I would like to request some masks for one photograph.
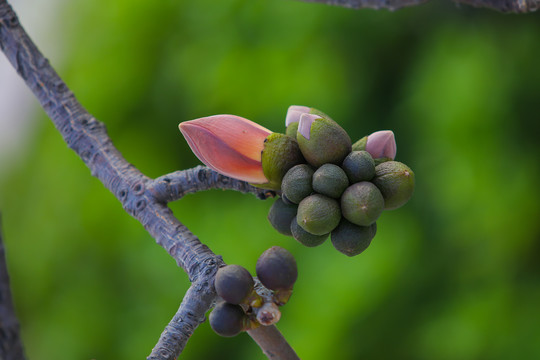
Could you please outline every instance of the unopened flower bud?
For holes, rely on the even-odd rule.
[[[350,138],[343,128],[334,121],[328,118],[312,114],[302,114],[299,124],[297,138],[302,153],[307,161],[313,166],[318,167],[326,163],[332,163],[340,166],[343,160],[351,150],[351,142]]]

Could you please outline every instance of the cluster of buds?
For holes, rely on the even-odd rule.
[[[180,123],[180,129],[193,151],[201,161],[213,169],[228,176],[247,181],[257,186],[277,191],[281,196],[271,207],[268,218],[273,227],[282,234],[292,236],[305,246],[319,246],[330,236],[335,249],[349,256],[358,255],[369,246],[376,233],[376,221],[384,210],[396,209],[404,205],[412,196],[415,180],[413,171],[405,164],[395,161],[396,144],[393,132],[388,130],[376,132],[362,138],[353,144],[347,132],[329,116],[317,109],[303,106],[291,106],[286,114],[286,134],[274,133],[249,120],[231,115],[218,115]]]
[[[235,336],[241,332],[249,330],[261,325],[268,326],[276,323],[281,318],[281,313],[278,307],[286,304],[292,293],[293,286],[297,278],[297,267],[296,262],[292,254],[283,248],[275,246],[265,251],[259,258],[256,265],[256,272],[259,282],[258,287],[249,271],[238,265],[228,265],[219,269],[216,275],[214,285],[220,300],[209,316],[209,321],[212,328],[218,335],[229,337]]]

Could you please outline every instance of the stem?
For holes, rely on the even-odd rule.
[[[24,360],[25,358],[22,344],[20,336],[20,326],[13,305],[8,272],[6,261],[5,250],[2,237],[1,218],[0,219],[0,359],[7,360]]]

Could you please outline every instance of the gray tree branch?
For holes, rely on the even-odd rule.
[[[5,360],[24,360],[25,358],[20,333],[20,328],[13,304],[7,267],[5,250],[2,237],[1,216],[0,218],[0,359]]]
[[[311,2],[357,9],[369,8],[374,9],[381,9],[396,10],[405,7],[419,5],[430,0],[301,0],[307,2]],[[522,13],[533,12],[540,8],[540,0],[454,0],[455,2],[476,7],[481,7],[495,10],[506,13]]]
[[[98,178],[114,195],[120,201],[127,212],[139,221],[155,240],[171,255],[187,274],[194,287],[187,293],[177,316],[180,321],[185,322],[184,326],[173,341],[160,347],[155,359],[170,359],[178,357],[189,337],[197,326],[204,320],[205,316],[216,296],[213,284],[215,273],[223,261],[206,246],[181,223],[173,215],[165,203],[179,197],[170,192],[186,193],[205,188],[205,182],[208,178],[218,188],[242,189],[246,192],[260,194],[260,190],[230,179],[213,174],[201,167],[198,171],[209,176],[196,176],[185,182],[185,187],[167,187],[165,178],[155,181],[144,175],[132,165],[128,163],[114,146],[106,131],[105,126],[85,110],[28,36],[20,24],[17,16],[6,0],[0,0],[0,48],[36,97],[69,147],[77,153],[90,170],[92,175]],[[179,184],[184,184],[181,175],[171,177]],[[268,329],[270,337],[274,330]],[[288,354],[283,354],[282,358],[287,358]],[[161,194],[158,199],[154,194]],[[262,349],[266,352],[272,349]]]

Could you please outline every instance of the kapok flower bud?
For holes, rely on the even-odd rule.
[[[266,189],[280,190],[282,178],[289,169],[295,165],[305,161],[295,138],[283,134],[275,133],[249,120],[233,115],[217,115],[180,123],[179,128],[195,155],[205,164],[217,172],[237,179],[246,181]]]
[[[390,160],[394,160],[396,155],[397,150],[395,138],[394,133],[390,130],[384,130],[382,131],[378,131],[371,134],[362,138],[352,145],[352,151],[359,151],[364,150],[369,152],[375,160],[376,159],[385,158]]]
[[[351,139],[344,129],[331,119],[319,115],[311,114],[301,114],[297,136],[298,143],[303,154],[308,163],[316,167],[318,167],[326,163],[332,163],[337,165],[341,165],[342,161],[351,151]]]
[[[180,123],[179,128],[195,155],[206,165],[216,171],[227,176],[257,184],[267,183],[268,181],[263,171],[262,162],[262,154],[265,144],[265,139],[273,132],[251,121],[235,115],[214,115]]]

